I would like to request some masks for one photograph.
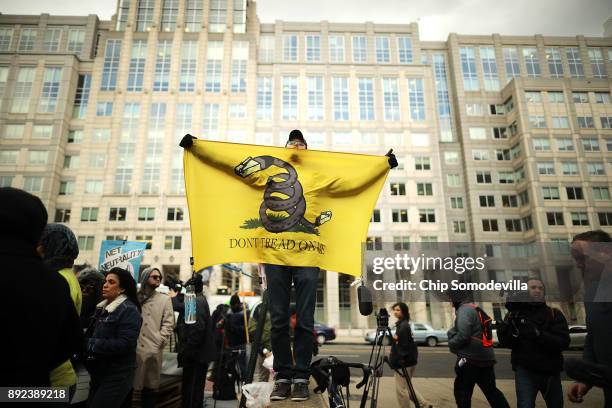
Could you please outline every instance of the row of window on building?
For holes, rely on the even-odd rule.
[[[533,241],[526,243],[485,244],[480,248],[474,248],[474,245],[469,243],[440,243],[436,240],[432,241],[428,239],[417,241],[410,241],[410,236],[393,236],[391,241],[383,241],[381,237],[372,237],[368,242],[369,245],[368,250],[382,250],[383,246],[391,244],[394,250],[410,250],[413,243],[416,249],[437,248],[441,246],[450,251],[454,256],[461,257],[473,256],[476,254],[485,254],[487,258],[491,259],[496,258],[504,258],[502,259],[533,257],[549,252],[556,253],[564,253],[569,256],[570,250],[568,238],[552,237],[545,242],[541,242]],[[507,276],[510,275],[512,279],[516,279],[525,281],[530,275],[528,270],[520,269],[505,270],[501,269],[488,269],[488,274],[491,280],[498,282],[503,282],[508,280]]]
[[[543,56],[536,47],[521,47],[519,52],[519,47],[502,47],[501,53],[505,70],[506,83],[513,78],[524,76],[534,78],[542,77],[563,78],[561,77],[586,78],[583,60],[583,56],[587,56],[591,69],[589,77],[598,78],[608,78],[605,56],[606,49],[599,47],[588,47],[585,54],[580,47],[547,47]],[[483,88],[486,91],[499,91],[501,86],[495,47],[490,46],[475,47],[467,46],[461,46],[459,50],[463,81],[463,87],[465,91],[478,91]],[[607,49],[607,55],[608,62],[612,62],[612,49]],[[545,61],[548,73],[543,73],[540,61]],[[477,67],[477,56],[479,57],[482,75],[479,75]],[[480,78],[482,78],[482,88]]]
[[[123,222],[128,221],[128,211],[127,207],[108,207],[108,216],[105,220],[112,222]],[[106,217],[100,217],[100,207],[83,207],[81,210],[80,222],[94,222],[101,221]],[[137,209],[134,221],[156,221],[156,207],[141,207]],[[166,221],[184,221],[184,212],[182,207],[168,207],[166,214]],[[56,209],[55,215],[55,222],[67,223],[71,222],[71,217],[72,209],[63,207]]]
[[[523,166],[515,170],[497,171],[497,176],[496,183],[505,185],[512,184],[519,184],[525,180],[525,172]],[[474,172],[476,184],[493,184],[493,172],[488,170],[477,170]],[[564,176],[579,176],[580,174],[577,162],[562,162],[560,165]],[[601,162],[586,163],[587,172],[591,176],[605,176],[605,171]],[[446,173],[446,181],[448,187],[461,187],[461,176],[457,173]],[[552,173],[548,173],[548,162],[544,163],[538,163],[537,168],[538,174],[543,175],[555,175]]]
[[[179,250],[183,249],[182,246],[183,237],[180,235],[167,235],[163,237],[163,250]],[[92,251],[97,249],[95,246],[95,235],[77,235],[78,246],[80,251]],[[147,244],[146,250],[150,250],[154,248],[154,235],[144,235],[136,235],[134,238],[135,241],[146,242]],[[123,235],[120,234],[116,235],[106,235],[105,240],[117,240],[121,241],[128,240],[128,235]]]
[[[588,226],[596,223],[589,220],[589,213],[586,211],[570,211],[568,214],[560,211],[547,211],[545,213],[547,226]],[[533,223],[530,215],[522,218],[504,219],[505,229],[506,232],[525,232],[533,229]],[[612,226],[612,212],[592,212],[593,221],[597,220],[598,225],[604,227]],[[500,232],[499,220],[494,218],[481,219],[482,232]],[[466,230],[457,229],[453,223],[453,232],[458,233],[462,233]],[[566,224],[565,218],[569,214],[570,223]]]
[[[519,131],[516,119],[508,126],[495,126],[491,127],[473,126],[468,127],[468,135],[469,139],[479,141],[491,139],[495,140],[506,139],[518,135]],[[564,116],[551,116],[553,127],[548,127],[546,119],[544,115],[529,115],[527,119],[532,129],[555,129],[560,130],[564,129],[571,130],[568,117]],[[574,130],[583,129],[601,129],[599,130],[609,129],[612,124],[612,117],[602,115],[600,118],[601,127],[595,127],[594,122],[592,117],[582,116],[576,117],[576,125],[572,126]],[[541,137],[542,133],[537,133],[536,136]]]
[[[544,115],[529,115],[528,120],[531,128],[541,129],[550,127],[555,129],[570,129],[570,121],[568,116],[558,116],[552,115],[551,118],[550,126],[549,125]],[[600,116],[596,128],[596,122],[592,116],[575,116],[576,121],[573,127],[576,129],[612,129],[612,116],[608,116],[605,114]]]
[[[531,215],[519,218],[507,218],[500,221],[498,218],[484,218],[480,220],[481,232],[500,232],[500,224],[503,224],[505,232],[525,232],[533,230],[533,221]],[[549,226],[590,226],[589,213],[585,211],[571,211],[567,213],[560,211],[545,211],[546,223]],[[598,226],[605,227],[612,226],[612,212],[597,212],[592,214],[593,221],[597,220]],[[410,241],[409,236],[394,236],[392,242],[395,250],[410,250]],[[381,236],[369,236],[366,243],[366,250],[383,250],[383,241]],[[467,234],[466,220],[451,220],[452,229],[452,233],[457,234]],[[427,240],[437,240],[436,236],[426,236],[426,241],[421,236],[421,242],[433,242]],[[419,212],[420,222],[430,222],[422,219],[426,217]],[[566,224],[566,216],[569,216],[570,223]],[[394,211],[404,212],[408,210],[391,210]],[[406,221],[392,221],[395,222],[408,222],[406,214]]]
[[[586,104],[590,103],[601,104],[608,104],[612,103],[609,91],[597,91],[593,92],[581,91],[572,91],[570,100],[575,104]],[[502,116],[512,111],[514,105],[511,97],[503,104],[488,104],[488,114],[491,116]],[[467,116],[484,116],[486,111],[481,102],[469,102],[465,104],[465,109]],[[525,101],[529,104],[537,104],[543,102],[542,91],[536,90],[524,90]],[[553,91],[549,90],[544,92],[546,93],[547,99],[549,104],[565,103],[565,95],[563,91]],[[588,97],[591,93],[591,98]]]
[[[10,100],[10,105],[8,111],[12,113],[28,113],[30,110],[30,106],[33,86],[37,69],[34,67],[19,67],[15,79]],[[36,100],[36,112],[43,113],[54,113],[56,110],[63,70],[61,67],[45,67],[43,72],[41,89],[39,97]],[[10,69],[8,66],[0,66],[0,98],[4,98]]]
[[[529,197],[526,190],[516,194],[501,194],[501,208],[517,208],[529,204]],[[591,192],[591,196],[594,201],[602,201],[606,202],[611,200],[610,191],[609,186],[594,186],[590,188]],[[543,200],[561,200],[559,186],[545,186],[540,189]],[[577,186],[567,186],[564,189],[568,201],[585,199],[583,187]],[[478,203],[481,208],[496,208],[496,197],[494,194],[478,195]],[[417,196],[433,196],[433,187],[432,183],[416,183]],[[405,183],[393,182],[390,185],[390,196],[406,196],[406,187]],[[452,209],[463,209],[463,197],[450,197],[450,205]],[[408,222],[407,213],[404,215],[394,213],[392,218],[393,222]],[[381,222],[380,210],[376,209],[372,218],[372,222]],[[435,222],[435,214],[433,218]]]
[[[426,120],[424,82],[422,78],[408,78],[405,84],[399,85],[403,80],[396,78],[380,78],[380,86],[375,86],[376,80],[372,77],[359,77],[353,85],[356,89],[359,108],[358,120],[376,120],[375,89],[380,88],[383,105],[382,119],[386,121],[399,121],[403,110],[400,101],[400,88],[406,89],[407,99],[406,117],[412,121],[421,122]],[[338,121],[348,121],[350,118],[349,77],[331,77],[331,90],[328,96],[324,89],[325,77],[315,75],[306,77],[306,119],[311,120],[324,120],[326,113],[325,100],[331,101],[331,119]],[[36,67],[19,67],[17,74],[9,109],[10,113],[25,113],[29,112]],[[62,75],[62,67],[49,67],[45,68],[40,96],[38,100],[37,113],[52,113],[56,111]],[[282,120],[298,120],[299,114],[300,76],[281,76],[280,115]],[[256,114],[258,120],[271,120],[273,115],[273,106],[274,94],[272,77],[259,77],[257,81]],[[86,116],[91,86],[91,74],[79,75],[73,109],[73,117],[82,118]],[[144,65],[140,68],[136,68],[128,73],[128,90],[142,90],[144,74]],[[212,92],[221,92],[221,71],[215,71],[206,81],[206,90]],[[109,101],[100,101],[96,106],[96,116],[111,116],[113,112],[113,104]],[[246,70],[243,70],[236,79],[232,78],[232,89],[241,92],[246,91]],[[230,115],[240,119],[246,117],[246,104],[230,104]],[[0,96],[4,94],[7,82],[9,67],[0,67]],[[158,90],[168,90],[168,78],[158,81],[156,77],[155,84],[166,84]],[[212,112],[218,112],[220,104],[210,104]]]
[[[72,26],[48,26],[44,29],[40,29],[35,27],[22,26],[19,31],[18,41],[13,27],[0,26],[0,52],[6,52],[16,50],[17,52],[70,53],[80,54],[83,48],[85,36],[85,28]]]
[[[586,104],[590,103],[601,104],[610,104],[611,102],[610,91],[597,91],[593,92],[583,91],[571,91],[571,101],[576,104]],[[529,103],[542,103],[542,91],[536,90],[527,90],[524,92],[525,96],[525,100]],[[548,90],[546,92],[549,103],[565,103],[565,96],[563,91],[554,91]],[[591,99],[588,95],[592,95]]]
[[[491,160],[502,161],[510,161],[521,157],[521,144],[517,144],[509,149],[494,149],[493,151],[486,149],[471,149],[471,159],[477,161],[487,161]],[[580,143],[583,153],[596,153],[601,151],[598,138],[581,138]],[[569,138],[557,138],[555,141],[557,145],[558,152],[575,152],[573,139]],[[535,152],[550,152],[550,140],[547,138],[535,138],[531,140]],[[459,164],[459,157],[457,152],[444,152],[445,164]],[[608,152],[612,152],[612,137],[605,140]]]
[[[309,33],[302,35],[295,33],[285,33],[280,38],[281,52],[280,59],[276,52],[277,44],[277,37],[273,35],[261,34],[258,52],[258,62],[263,63],[281,62],[288,63],[294,62],[317,63],[346,63],[363,64],[372,63],[383,64],[387,63],[406,64],[412,64],[414,60],[413,44],[411,36],[399,35],[392,37],[379,35],[371,36],[356,33],[351,35],[333,34],[323,37],[319,34]],[[352,57],[347,59],[347,53]],[[303,48],[299,46],[303,43]],[[303,49],[303,54],[299,51]]]
[[[524,199],[519,199],[519,195],[510,194],[501,196],[502,206],[506,208],[518,207],[519,200],[522,205],[528,204],[528,198]],[[610,194],[608,186],[591,186],[593,200],[600,201],[605,201],[610,200]],[[416,192],[416,196],[434,196],[434,191],[433,183],[420,182],[416,182]],[[389,182],[389,189],[390,196],[407,196],[406,183],[402,182]],[[565,188],[567,196],[567,200],[584,200],[583,188],[578,186],[569,186]],[[547,186],[541,188],[543,199],[560,199],[559,191],[559,187],[553,187]],[[480,197],[480,207],[495,207],[495,195],[485,195]],[[576,173],[569,173],[566,175],[577,175],[577,164],[575,163],[568,163],[576,166],[576,168],[569,168]],[[541,168],[538,163],[538,171]],[[415,194],[408,194],[411,196],[415,196]]]
[[[179,13],[179,0],[162,0],[159,21],[154,20],[155,0],[121,0],[119,4],[118,15],[115,28],[118,31],[125,31],[128,27],[130,7],[136,7],[136,17],[134,30],[138,32],[148,32],[157,28],[162,32],[174,32],[177,28],[177,20]],[[233,0],[233,10],[228,9],[227,0],[210,0],[208,12],[208,32],[213,33],[224,33],[227,28],[229,11],[231,15],[231,24],[234,33],[246,33],[246,20],[247,0]],[[204,0],[185,0],[182,12],[184,17],[184,32],[200,32],[203,27],[204,9]]]
[[[390,242],[393,243],[394,250],[410,250],[410,245],[411,243],[409,235],[397,235],[392,237]],[[437,248],[438,242],[438,236],[434,235],[419,235],[419,249],[433,249]],[[383,238],[380,236],[368,236],[365,245],[366,250],[371,251],[377,250],[375,251],[383,250]]]

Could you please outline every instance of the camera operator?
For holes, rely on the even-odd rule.
[[[527,281],[528,291],[525,295],[520,293],[510,297],[505,305],[509,311],[504,320],[497,325],[497,333],[501,346],[512,349],[511,358],[512,367],[515,372],[515,383],[518,408],[534,407],[538,392],[540,392],[548,407],[563,407],[563,392],[559,373],[563,370],[563,360],[562,351],[568,348],[570,342],[568,325],[564,316],[559,310],[547,306],[545,299],[545,288],[543,282],[539,279],[534,278]]]
[[[410,316],[408,307],[406,303],[400,302],[392,306],[393,315],[397,318],[395,333],[389,359],[390,366],[395,370],[396,396],[400,407],[408,407],[412,406],[412,402],[408,386],[407,379],[403,377],[398,370],[405,366],[410,379],[413,377],[418,358],[418,351],[416,343],[414,341],[409,321]],[[431,407],[431,404],[426,400],[413,387],[414,393],[420,407]]]

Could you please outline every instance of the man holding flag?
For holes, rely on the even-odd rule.
[[[197,253],[201,247],[194,242],[204,242],[219,250],[201,255],[209,259],[207,264],[222,263],[223,256],[234,257],[231,261],[253,261],[265,264],[271,322],[271,340],[276,378],[271,400],[283,400],[291,397],[295,402],[309,399],[308,385],[314,340],[313,335],[317,284],[320,267],[358,275],[361,271],[359,252],[371,213],[389,168],[395,168],[398,163],[392,151],[387,152],[387,160],[373,156],[318,152],[305,152],[307,144],[300,130],[292,130],[285,147],[294,151],[259,155],[234,152],[245,145],[232,144],[234,149],[207,147],[205,142],[194,143],[194,136],[186,135],[179,145],[191,151],[185,153],[185,175],[190,214],[195,263],[202,262]],[[192,209],[201,211],[213,209],[216,195],[196,190],[192,187],[199,179],[209,175],[208,181],[227,175],[231,170],[255,191],[264,190],[264,199],[259,208],[259,218],[246,219],[240,229],[256,229],[256,235],[247,237],[230,234],[227,248],[208,238],[211,225],[218,221],[211,217],[205,221],[209,231],[199,226]],[[289,329],[289,308],[292,283],[295,288],[297,320],[292,358]],[[243,184],[223,183],[224,193],[246,196],[249,192]],[[240,201],[240,205],[228,207],[225,203],[226,212],[236,212],[235,218],[243,217],[251,202]],[[207,175],[201,170],[196,174],[197,165],[203,162],[208,164]],[[227,223],[219,224],[219,229],[230,229]],[[237,164],[234,157],[245,157]],[[251,146],[250,151],[263,148]],[[331,228],[322,225],[329,222]],[[361,201],[353,202],[357,196]]]

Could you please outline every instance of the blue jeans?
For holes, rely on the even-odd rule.
[[[540,392],[548,408],[559,408],[563,407],[563,392],[559,373],[551,376],[535,373],[517,365],[515,372],[515,378],[517,401],[517,408],[531,408],[535,407],[535,403],[538,392]]]
[[[265,270],[268,287],[269,308],[271,320],[271,345],[274,356],[273,365],[277,380],[288,382],[293,381],[308,381],[310,374],[310,367],[314,344],[314,315],[316,299],[316,291],[320,269],[315,267],[297,267],[266,264]],[[290,341],[290,298],[292,281],[295,287],[296,297],[296,326],[294,336],[294,347],[295,365],[293,362]]]

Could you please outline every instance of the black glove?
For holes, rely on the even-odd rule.
[[[509,325],[506,321],[502,320],[500,321],[496,321],[495,325],[498,335],[501,333],[507,332]]]
[[[395,155],[393,153],[393,149],[390,149],[388,153],[386,155],[388,158],[388,162],[391,169],[392,169],[398,166],[398,162]]]
[[[193,144],[193,140],[197,138],[189,134],[186,134],[182,139],[179,144],[179,146],[185,149],[189,149]]]
[[[519,325],[519,336],[527,339],[531,338],[532,339],[538,337],[540,333],[535,324],[530,321],[526,320],[522,320]]]

